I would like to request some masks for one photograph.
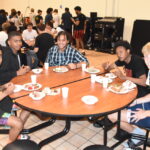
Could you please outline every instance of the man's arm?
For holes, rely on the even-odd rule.
[[[103,69],[107,72],[108,72],[113,69],[117,68],[117,65],[114,63],[116,62],[114,62],[110,64],[110,62],[106,62],[102,64]]]

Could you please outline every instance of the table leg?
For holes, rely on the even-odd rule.
[[[104,145],[107,146],[107,130],[108,132],[106,122],[107,116],[105,116],[104,119]]]
[[[38,144],[40,148],[49,143],[54,141],[55,140],[56,140],[64,136],[68,133],[70,129],[71,123],[70,119],[66,119],[66,124],[64,129],[62,129],[64,130],[50,137],[43,140]]]

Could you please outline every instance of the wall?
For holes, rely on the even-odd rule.
[[[146,19],[150,20],[149,9],[150,4],[150,0],[143,0],[145,1],[139,0],[42,0],[44,1],[38,0],[0,0],[1,2],[1,8],[6,9],[9,13],[11,8],[16,8],[17,10],[21,10],[24,15],[28,15],[29,11],[29,7],[31,8],[35,8],[35,10],[40,9],[44,10],[43,11],[43,16],[45,16],[46,9],[49,7],[60,9],[59,10],[60,15],[64,10],[65,7],[69,7],[73,15],[75,15],[74,10],[73,11],[74,6],[78,5],[82,7],[82,11],[86,16],[90,16],[90,12],[98,12],[98,16],[112,16],[121,17],[125,18],[125,22],[124,39],[128,40],[130,41],[132,30],[133,23],[135,19]],[[60,7],[62,4],[62,10]]]

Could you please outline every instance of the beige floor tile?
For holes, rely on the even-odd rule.
[[[94,143],[95,144],[102,144],[103,146],[103,136],[102,135],[98,133],[99,134],[97,134],[88,141],[90,141]]]
[[[77,134],[83,137],[88,140],[89,139],[91,139],[95,134],[96,136],[96,132],[90,129],[86,128],[83,129]]]
[[[55,150],[55,149],[48,145],[46,145],[42,147],[41,150]]]
[[[75,123],[79,123],[78,124],[83,126],[86,127],[90,125],[91,124],[87,119],[85,120],[78,121]]]
[[[63,143],[56,148],[54,149],[57,150],[77,150],[77,148],[71,144],[67,142],[65,142]]]
[[[68,140],[73,136],[76,134],[71,131],[69,131],[66,135],[62,137],[64,140]]]
[[[57,140],[56,140],[49,144],[47,145],[49,145],[53,148],[55,148],[59,146],[63,143],[66,142],[61,138]]]
[[[103,129],[101,128],[97,128],[93,126],[93,123],[92,123],[88,126],[86,127],[96,132],[100,132],[99,133],[103,131]]]
[[[76,123],[72,123],[74,124],[71,124],[71,129],[70,130],[75,133],[76,133],[83,129],[84,127]]]
[[[55,123],[45,129],[55,134],[56,133],[61,132],[64,128],[66,126],[63,126],[59,124],[56,122]]]
[[[68,142],[77,147],[77,148],[84,144],[85,142],[86,144],[86,139],[76,134],[77,135],[75,135],[68,140]]]
[[[82,150],[88,146],[93,145],[93,143],[89,141],[88,141],[80,147],[79,146],[78,150]]]

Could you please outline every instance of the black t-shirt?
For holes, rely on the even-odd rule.
[[[84,25],[86,20],[86,16],[85,15],[81,13],[82,14],[79,14],[76,18],[75,16],[75,21],[79,21],[80,22],[79,25],[75,25],[74,28],[74,30],[83,30],[84,29]]]
[[[53,20],[53,18],[52,14],[47,14],[45,17],[45,25],[48,21],[49,22]]]
[[[132,77],[135,78],[139,78],[140,76],[145,74],[147,77],[148,69],[146,65],[145,65],[144,61],[141,57],[134,55],[131,56],[131,60],[128,65],[126,62],[123,62],[118,60],[114,63],[118,66],[124,66],[125,72],[126,72],[126,76]],[[148,87],[144,87],[144,86],[137,85],[138,91],[137,98],[142,97],[149,93],[150,93],[150,89],[149,91]]]
[[[43,34],[38,35],[35,42],[35,47],[38,47],[39,49],[37,53],[37,55],[38,59],[44,63],[47,55],[48,50],[54,45],[54,40],[52,36],[50,34],[46,33],[41,33]]]
[[[66,12],[62,14],[63,27],[65,31],[67,29],[72,29],[72,21],[71,20],[72,16],[70,12]]]
[[[40,20],[43,20],[43,17],[39,15],[38,14],[35,18],[36,25],[37,24],[41,23],[40,22]]]

